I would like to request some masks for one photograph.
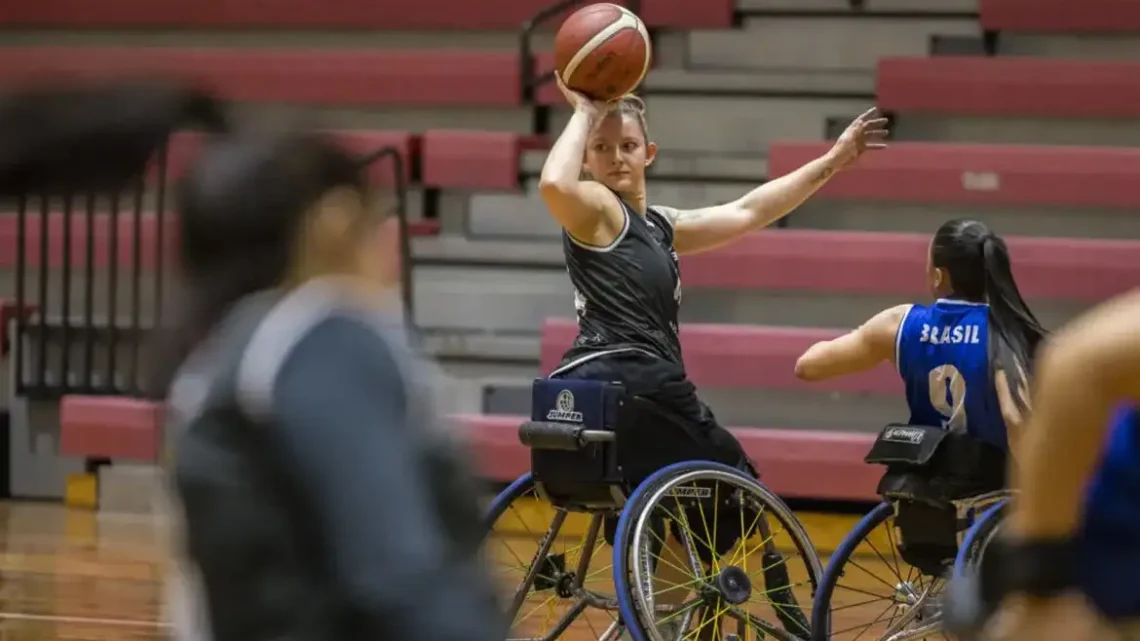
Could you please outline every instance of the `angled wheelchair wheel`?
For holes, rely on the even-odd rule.
[[[1008,509],[1009,499],[1005,498],[987,508],[975,521],[967,532],[954,563],[954,575],[959,576],[974,569],[978,564],[984,554],[985,549],[993,539],[999,533]]]
[[[552,641],[559,638],[616,640],[623,630],[619,623],[612,579],[611,554],[603,533],[605,521],[615,522],[617,514],[572,512],[555,508],[539,496],[531,474],[527,472],[494,498],[486,516],[487,537],[484,543],[484,559],[496,582],[500,601],[511,624],[508,639],[519,641]]]
[[[830,556],[813,604],[812,641],[852,641],[857,638],[872,641],[900,641],[916,639],[944,639],[941,630],[941,596],[944,585],[943,578],[926,575],[903,561],[899,553],[899,541],[894,521],[895,509],[893,503],[883,502],[861,519]]]
[[[634,641],[704,641],[733,639],[794,641],[810,638],[810,605],[822,568],[806,532],[783,501],[756,480],[734,468],[713,462],[695,461],[666,466],[642,482],[621,513],[614,550],[614,576],[621,615]]]

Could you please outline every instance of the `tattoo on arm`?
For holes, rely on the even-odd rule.
[[[817,182],[822,182],[828,180],[834,173],[834,168],[830,166],[824,166],[818,173],[815,180]]]

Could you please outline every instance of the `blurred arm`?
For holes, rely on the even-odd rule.
[[[1120,402],[1140,400],[1140,289],[1098,306],[1055,336],[1040,360],[1034,384],[1034,411],[1023,429],[1014,484],[1020,490],[1010,520],[1010,533],[1018,539],[1051,539],[1068,537],[1077,530],[1086,489],[1099,461],[1113,411]]]
[[[447,531],[431,489],[432,480],[424,462],[422,425],[408,424],[408,399],[401,369],[381,337],[355,320],[331,319],[318,326],[297,345],[278,374],[273,388],[274,422],[286,460],[306,499],[306,512],[313,513],[335,585],[349,609],[350,620],[358,621],[363,638],[397,641],[491,641],[502,636],[490,587],[474,559],[457,559],[453,549],[457,533]]]

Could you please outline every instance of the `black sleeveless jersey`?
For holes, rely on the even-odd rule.
[[[332,281],[314,281],[289,293],[261,292],[238,303],[181,369],[171,389],[167,416],[175,506],[185,525],[176,530],[182,553],[173,582],[175,639],[222,641],[322,641],[344,639],[491,641],[504,638],[491,582],[482,569],[478,552],[484,533],[475,485],[462,459],[462,442],[438,417],[434,367],[414,354],[402,331],[403,320],[355,303]]]
[[[589,246],[576,240],[563,230],[563,247],[568,273],[574,289],[574,297],[579,333],[572,347],[564,356],[560,371],[604,354],[628,351],[642,351],[677,364],[683,363],[678,335],[678,311],[681,298],[681,286],[678,256],[674,249],[672,220],[658,209],[649,208],[644,217],[622,201],[625,220],[621,231],[613,242],[604,247]]]

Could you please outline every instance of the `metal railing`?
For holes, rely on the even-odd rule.
[[[586,2],[586,0],[560,0],[539,11],[521,25],[519,36],[520,74],[521,100],[523,104],[533,103],[538,88],[554,80],[554,70],[548,70],[540,75],[538,72],[531,40],[534,31],[551,19],[560,16],[566,12]],[[636,14],[640,14],[641,0],[626,0],[622,4]]]
[[[107,196],[89,193],[60,196],[25,196],[16,201],[17,240],[14,289],[17,309],[31,312],[16,314],[12,344],[15,369],[14,392],[23,397],[56,398],[66,395],[115,395],[145,397],[152,395],[148,372],[147,337],[161,325],[168,269],[166,253],[171,217],[167,215],[167,160],[165,148],[158,156],[154,182],[141,178],[122,193]],[[394,174],[395,207],[399,225],[402,277],[402,297],[408,324],[414,319],[409,225],[407,217],[407,165],[398,148],[387,145],[362,159],[366,165],[390,158]]]
[[[165,275],[166,195],[162,180],[151,194],[141,178],[124,193],[105,196],[90,193],[55,196],[21,197],[17,203],[17,252],[15,274],[15,301],[18,309],[35,313],[17,313],[14,330],[15,392],[21,396],[56,397],[68,394],[113,395],[141,395],[145,389],[142,339],[160,322]],[[165,174],[165,152],[159,154],[158,171]],[[146,213],[148,197],[154,201],[153,213]],[[96,243],[99,237],[106,237],[106,245]]]
[[[387,158],[391,159],[394,174],[393,187],[395,194],[395,213],[398,217],[401,277],[401,294],[403,303],[405,320],[409,328],[414,328],[414,299],[412,271],[413,267],[410,229],[407,210],[407,166],[400,149],[394,146],[386,146],[365,157],[364,164],[371,164]]]

